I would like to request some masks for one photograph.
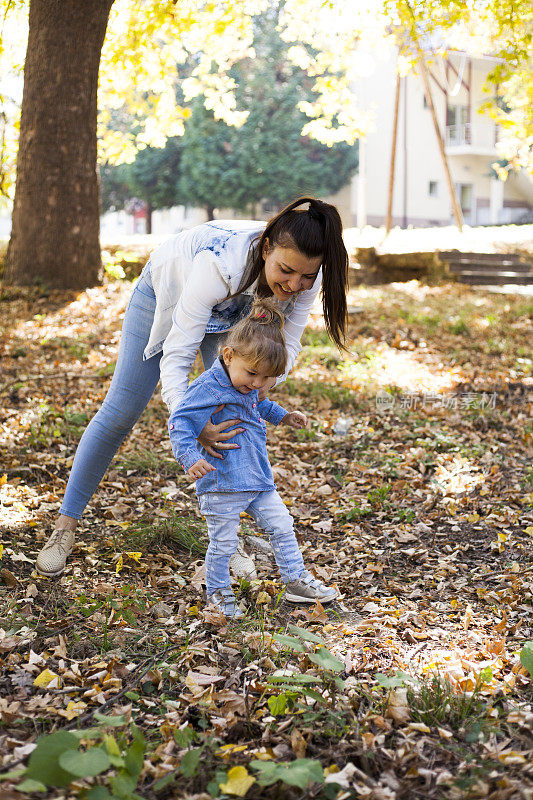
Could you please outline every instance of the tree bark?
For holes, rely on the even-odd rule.
[[[214,220],[214,206],[208,205],[205,208],[207,216],[208,221],[210,221]]]
[[[96,163],[97,86],[100,57],[112,0],[30,0],[29,35],[25,64],[20,136],[11,237],[6,258],[5,283],[30,285],[39,282],[57,288],[84,288],[97,283],[101,264],[99,238],[99,202]]]
[[[146,204],[146,233],[151,235],[152,231],[152,219],[153,209],[151,204],[148,201]]]

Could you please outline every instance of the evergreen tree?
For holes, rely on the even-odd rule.
[[[235,130],[222,121],[215,120],[213,112],[205,108],[204,99],[200,97],[194,101],[191,115],[185,124],[179,186],[180,195],[185,204],[204,208],[208,219],[213,219],[215,207],[240,208],[239,203],[235,201],[239,196],[240,182],[248,177],[243,172],[236,144]]]
[[[145,202],[147,213],[147,232],[151,233],[152,226],[151,222],[153,210],[180,204],[181,200],[178,187],[182,145],[181,137],[169,137],[164,148],[147,147],[139,151],[133,163],[114,166],[106,165],[100,171],[102,209],[123,208],[129,199],[136,198]]]
[[[195,102],[193,112],[185,127],[180,183],[181,194],[187,204],[203,206],[211,219],[216,207],[228,207],[254,215],[257,204],[263,201],[278,206],[286,204],[300,194],[324,195],[334,193],[347,183],[356,168],[356,149],[344,143],[329,147],[300,134],[307,118],[298,108],[298,102],[313,99],[312,86],[314,80],[288,60],[288,46],[276,32],[278,8],[271,6],[256,22],[254,41],[255,57],[240,62],[231,73],[237,84],[236,96],[239,109],[248,111],[248,118],[242,127],[234,128],[214,119],[213,113],[205,108],[204,99],[200,98]]]
[[[242,61],[233,69],[232,76],[237,85],[236,98],[239,110],[249,112],[243,127],[237,128],[215,119],[213,112],[205,107],[205,97],[193,100],[183,137],[168,139],[165,148],[146,148],[138,153],[133,164],[103,169],[101,175],[103,208],[122,206],[131,198],[144,199],[149,211],[178,203],[205,208],[208,219],[213,219],[216,208],[229,208],[255,216],[261,201],[279,207],[304,194],[320,196],[334,193],[348,182],[357,165],[357,149],[345,143],[328,146],[300,134],[307,118],[297,107],[300,102],[313,100],[313,79],[289,60],[287,43],[276,33],[278,6],[272,4],[261,17],[256,18],[254,42],[255,57]],[[190,64],[181,69],[183,75],[190,75]]]

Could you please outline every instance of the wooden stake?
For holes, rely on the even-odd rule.
[[[437,140],[444,168],[447,183],[451,199],[453,212],[459,231],[462,231],[463,223],[463,217],[461,208],[458,202],[450,171],[445,152],[443,138],[439,126],[432,97],[424,54],[417,41],[416,45],[418,53],[420,71],[424,85],[426,100],[431,112]]]
[[[391,152],[390,166],[387,215],[386,222],[386,232],[389,233],[392,226],[392,216],[393,196],[396,154],[397,131],[398,123],[399,98],[400,92],[400,76],[398,72],[397,76],[395,97],[394,116],[392,141]]]

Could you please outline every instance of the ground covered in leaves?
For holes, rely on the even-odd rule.
[[[533,697],[526,642],[533,639],[531,546],[533,530],[531,299],[453,285],[430,287],[414,283],[351,290],[349,353],[340,354],[328,341],[318,310],[311,320],[296,370],[274,396],[286,407],[305,410],[311,421],[307,430],[270,429],[270,452],[279,489],[295,518],[297,535],[307,563],[321,579],[336,583],[342,596],[333,608],[295,608],[284,601],[275,566],[254,540],[259,581],[235,585],[247,614],[241,623],[228,623],[205,606],[202,577],[205,529],[190,485],[174,463],[166,435],[166,409],[156,396],[117,456],[83,519],[76,548],[60,580],[43,579],[33,569],[34,556],[50,533],[80,435],[105,394],[116,358],[121,319],[132,286],[124,279],[77,294],[9,290],[1,304],[0,513],[2,551],[0,591],[0,764],[3,772],[2,797],[172,798],[367,798],[375,800],[418,798],[533,798]],[[261,536],[243,519],[243,536]]]

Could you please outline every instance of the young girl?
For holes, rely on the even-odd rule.
[[[271,302],[258,300],[253,304],[251,314],[233,328],[212,367],[191,383],[180,405],[169,417],[169,430],[173,452],[188,474],[195,479],[200,508],[207,521],[209,538],[205,569],[208,602],[217,605],[227,617],[242,618],[230,585],[229,562],[237,547],[240,513],[245,511],[269,534],[281,576],[285,584],[285,598],[291,602],[310,603],[316,601],[329,602],[337,598],[337,592],[312,576],[306,569],[293,530],[293,520],[276,489],[267,453],[265,420],[275,425],[284,424],[299,429],[307,424],[306,415],[300,412],[288,412],[275,402],[265,399],[260,402],[259,393],[286,369],[287,354],[283,332],[284,317]],[[229,450],[223,460],[216,460],[196,441],[205,424],[214,415],[220,420],[238,417],[245,425],[238,449]],[[223,404],[224,409],[215,414],[216,409]]]

